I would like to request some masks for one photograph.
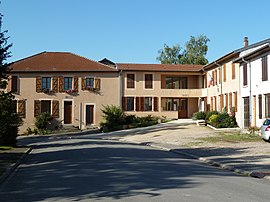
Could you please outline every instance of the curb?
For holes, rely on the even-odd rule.
[[[21,163],[26,156],[32,151],[32,148],[30,148],[32,147],[28,148],[26,152],[14,163],[10,164],[4,172],[0,177],[0,188],[1,186],[11,175]]]
[[[208,165],[216,167],[236,173],[240,175],[245,176],[262,179],[270,180],[270,175],[268,175],[262,172],[258,172],[252,171],[251,172],[240,169],[234,168],[234,167],[223,164],[220,163],[206,158],[184,152],[178,151],[174,149],[170,149],[166,147],[162,146],[156,144],[139,142],[133,141],[126,141],[119,139],[117,140],[119,141],[135,144],[141,145],[148,146],[159,149],[177,154],[183,155],[193,159],[195,159]],[[107,138],[107,140],[111,140],[109,139]],[[118,139],[113,139],[116,140]]]

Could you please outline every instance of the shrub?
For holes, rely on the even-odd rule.
[[[52,121],[53,117],[48,113],[47,112],[39,114],[36,118],[35,126],[40,130],[44,130],[47,129],[48,124]]]
[[[209,118],[208,123],[213,126],[216,127],[217,125],[218,114],[212,114]]]
[[[205,120],[206,116],[206,113],[202,111],[198,111],[200,112],[195,112],[192,117],[193,120]]]
[[[217,115],[220,114],[216,111],[210,111],[206,113],[205,120],[208,124],[209,120],[209,119],[213,114]]]

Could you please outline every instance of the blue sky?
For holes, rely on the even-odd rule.
[[[173,0],[1,0],[0,11],[4,16],[3,21],[3,29],[8,30],[9,42],[13,44],[11,62],[43,51],[66,51],[75,53],[94,60],[99,60],[105,57],[115,62],[144,63],[159,63],[156,59],[159,49],[163,48],[164,42],[170,46],[178,44],[183,47],[190,37],[204,34],[210,39],[207,57],[210,62],[233,50],[243,47],[243,38],[248,35],[250,44],[270,38],[270,28],[269,24],[270,14],[270,0],[258,0],[254,1],[248,0]]]

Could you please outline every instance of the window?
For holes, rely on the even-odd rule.
[[[86,87],[87,89],[91,89],[94,88],[94,78],[86,78]]]
[[[14,94],[15,93],[18,91],[17,84],[18,77],[16,76],[12,76],[11,81],[11,90]]]
[[[145,88],[148,89],[152,89],[153,87],[153,75],[151,74],[145,74]]]
[[[243,85],[246,86],[247,84],[247,65],[245,62],[243,65]]]
[[[268,81],[268,67],[267,60],[267,56],[264,56],[262,59],[262,81]]]
[[[51,77],[42,77],[42,90],[47,89],[51,89]]]
[[[64,80],[64,90],[72,90],[72,77],[65,77]]]
[[[40,104],[42,105],[40,105],[41,109],[40,107],[41,110],[41,113],[47,112],[47,113],[51,114],[51,101],[43,100],[42,100]]]
[[[179,102],[179,98],[162,98],[161,101],[161,103],[163,111],[178,111]]]
[[[126,111],[134,111],[134,97],[127,97],[126,102]]]
[[[235,79],[235,63],[232,63],[232,79]]]
[[[145,97],[144,100],[144,111],[152,111],[152,97]]]
[[[187,89],[187,77],[167,77],[165,78],[166,84],[166,89]]]
[[[135,88],[135,74],[127,74],[127,88]]]

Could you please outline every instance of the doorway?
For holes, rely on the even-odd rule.
[[[72,122],[72,101],[64,101],[64,124],[71,124]]]
[[[183,118],[187,118],[188,116],[187,112],[188,106],[188,104],[187,99],[179,99],[178,112],[178,117],[179,119]]]
[[[90,125],[94,123],[94,105],[86,105],[86,118],[85,116],[86,120],[86,125]]]

